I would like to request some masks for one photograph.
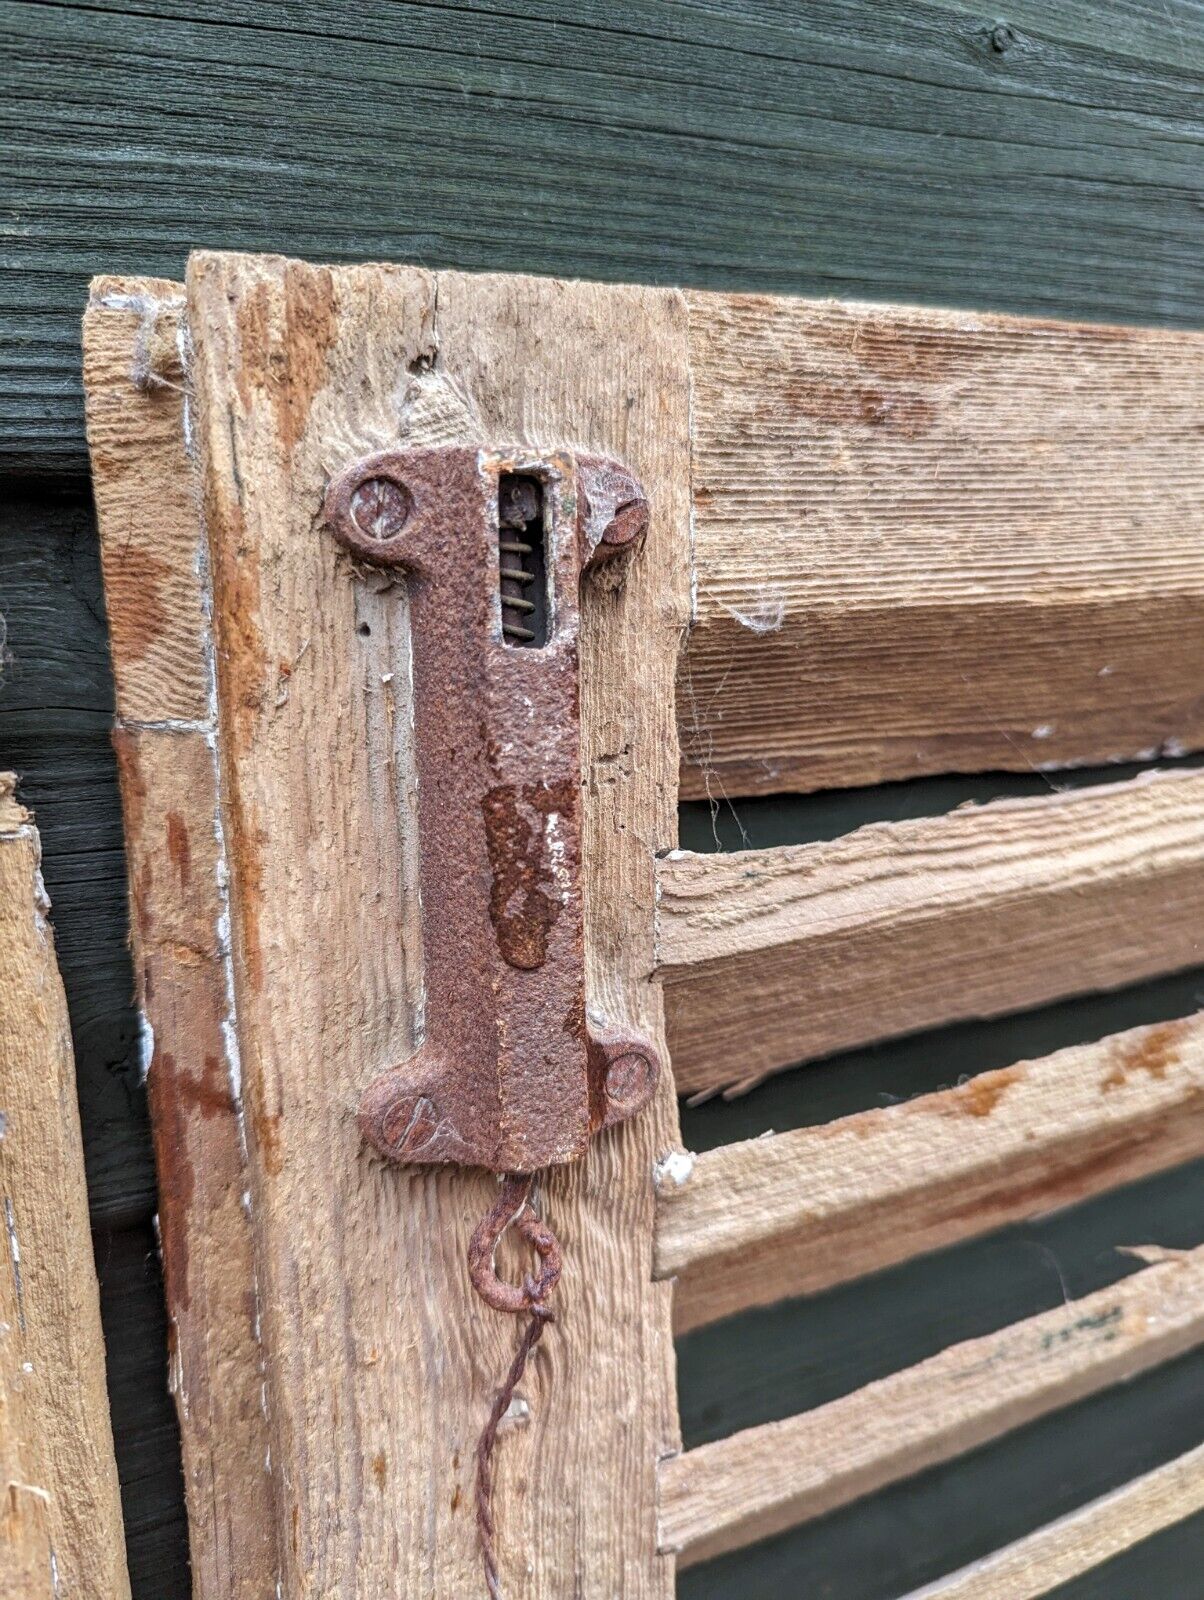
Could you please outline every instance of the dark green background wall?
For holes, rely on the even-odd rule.
[[[48,884],[73,1021],[133,1571],[137,1600],[183,1600],[187,1579],[174,1424],[166,1394],[163,1319],[153,1235],[154,1185],[130,993],[120,826],[108,732],[113,704],[81,419],[77,325],[92,272],[130,270],[178,275],[192,245],[821,294],[905,299],[1099,319],[1204,326],[1204,7],[1191,0],[1022,3],[998,12],[961,3],[595,0],[460,4],[95,0],[89,5],[0,0],[3,274],[0,296],[0,612],[8,626],[0,699],[0,767],[16,767],[43,829]],[[953,1342],[1087,1291],[1132,1269],[1117,1244],[1204,1242],[1203,1169],[1192,1169],[835,1292],[694,1334],[680,1349],[683,1424],[689,1443],[824,1400]],[[687,1575],[680,1590],[689,1600],[761,1590],[831,1600],[887,1600],[1198,1442],[1204,1433],[1204,1358],[1192,1357],[809,1528]],[[1204,972],[1114,996],[911,1040],[787,1076],[738,1104],[686,1111],[686,1139],[696,1146],[819,1120],[954,1081],[963,1074],[1204,1005]],[[741,807],[752,842],[826,836],[873,818],[927,812],[1030,783],[987,777]],[[1062,1590],[1062,1600],[1200,1600],[1204,1518]],[[693,806],[682,820],[687,843],[706,844],[711,819]]]

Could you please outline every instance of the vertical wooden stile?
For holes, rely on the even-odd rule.
[[[354,1114],[364,1084],[413,1049],[422,990],[414,868],[413,804],[404,587],[354,569],[318,526],[326,481],[356,457],[390,445],[462,441],[574,447],[623,457],[642,479],[654,507],[650,536],[622,591],[588,584],[581,618],[588,998],[613,1023],[639,1025],[664,1046],[659,994],[653,983],[654,854],[674,844],[678,760],[673,717],[674,664],[688,609],[688,411],[683,302],[674,292],[381,268],[321,269],[275,259],[199,256],[189,265],[188,312],[205,521],[213,575],[222,812],[229,849],[235,990],[283,1595],[474,1594],[483,1590],[473,1504],[474,1446],[518,1331],[471,1295],[464,1260],[469,1233],[497,1191],[485,1174],[389,1169],[362,1149]],[[653,1111],[597,1143],[583,1164],[551,1174],[542,1201],[567,1257],[553,1329],[521,1387],[530,1413],[501,1438],[496,1479],[498,1550],[507,1596],[671,1596],[672,1560],[656,1553],[656,1459],[677,1447],[668,1285],[652,1283],[653,1163],[678,1137],[669,1074]]]
[[[14,798],[12,776],[0,775],[0,1186],[4,1255],[0,1271],[0,1555],[0,1593],[30,1600],[52,1593],[98,1600],[128,1600],[130,1592],[105,1377],[104,1348],[92,1247],[70,1031],[40,872],[40,844],[31,819]]]
[[[255,1285],[240,1126],[241,1109],[230,978],[224,854],[218,810],[208,584],[195,472],[186,446],[183,353],[183,286],[157,279],[103,278],[95,280],[83,326],[87,416],[117,701],[116,745],[123,804],[135,973],[148,1044],[147,1085],[154,1126],[161,1240],[170,1334],[170,1379],[180,1423],[194,1600],[271,1600],[277,1574]]]

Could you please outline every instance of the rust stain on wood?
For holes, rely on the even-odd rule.
[[[1179,1047],[1189,1027],[1188,1021],[1181,1020],[1161,1024],[1151,1028],[1135,1041],[1126,1045],[1112,1070],[1102,1082],[1102,1092],[1106,1093],[1125,1084],[1133,1073],[1142,1072],[1157,1080],[1164,1079],[1169,1069],[1180,1061]]]
[[[242,508],[226,500],[218,511],[224,525],[212,541],[215,614],[220,622],[218,689],[232,759],[227,764],[227,810],[230,868],[238,900],[240,941],[247,979],[256,990],[263,984],[263,964],[259,933],[262,892],[262,867],[259,855],[260,831],[253,810],[244,800],[239,775],[239,759],[252,744],[266,698],[267,674],[259,613],[260,599],[258,557],[243,538]]]
[[[912,389],[867,384],[807,373],[784,385],[780,391],[769,395],[764,415],[756,417],[758,422],[779,416],[783,405],[797,415],[810,417],[823,424],[842,427],[861,426],[882,429],[908,439],[920,438],[934,427],[939,412],[935,403]]]
[[[167,596],[172,585],[173,571],[169,564],[144,549],[132,545],[110,555],[105,571],[106,594],[113,657],[124,666],[146,658],[163,634],[168,624]]]
[[[271,283],[262,279],[239,305],[237,317],[240,357],[235,386],[245,413],[251,409],[257,391],[266,391],[275,413],[277,433],[285,455],[290,455],[305,431],[313,401],[327,379],[329,353],[337,332],[337,308],[333,276],[328,268],[312,268],[298,262],[288,262],[283,273],[283,317],[275,316]]]
[[[1011,1087],[1025,1075],[1020,1065],[1008,1068],[981,1074],[953,1091],[947,1104],[959,1112],[979,1118],[988,1118]]]
[[[280,1133],[281,1115],[256,1107],[252,1113],[251,1120],[260,1157],[269,1176],[277,1177],[284,1168],[284,1156]]]
[[[313,400],[326,381],[329,352],[338,334],[337,308],[333,277],[328,268],[312,268],[293,260],[285,266],[285,350],[287,354],[287,381],[275,391],[280,436],[285,450],[290,454],[305,430]]]
[[[189,1153],[187,1115],[184,1102],[177,1091],[177,1062],[172,1052],[156,1052],[147,1081],[149,1105],[156,1130],[156,1169],[159,1193],[159,1227],[166,1302],[176,1318],[189,1307],[189,1210],[195,1190],[195,1176]]]
[[[166,834],[168,855],[179,876],[181,888],[187,887],[191,877],[191,847],[186,822],[177,810],[169,810],[166,816]]]

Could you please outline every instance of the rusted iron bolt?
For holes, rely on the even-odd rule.
[[[408,1096],[389,1102],[383,1110],[371,1105],[366,1118],[361,1112],[361,1126],[374,1143],[388,1151],[392,1159],[402,1161],[419,1158],[438,1126],[438,1110],[429,1096],[419,1094],[412,1099]]]
[[[620,548],[642,538],[647,530],[649,519],[649,504],[644,498],[634,498],[616,508],[602,535],[601,543],[609,547]]]
[[[349,507],[350,516],[360,534],[365,538],[381,543],[394,539],[402,532],[410,516],[412,503],[408,490],[401,484],[391,479],[376,477],[361,483],[351,495]]]
[[[654,1066],[647,1057],[634,1051],[619,1056],[610,1063],[606,1071],[605,1086],[608,1099],[615,1108],[637,1107],[648,1099],[654,1084]]]

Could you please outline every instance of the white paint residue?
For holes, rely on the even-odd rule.
[[[133,311],[144,316],[149,311],[182,309],[185,303],[183,296],[169,296],[159,300],[146,295],[111,293],[100,297],[94,304],[101,309],[125,311]]]
[[[25,1330],[25,1320],[23,1298],[23,1285],[20,1267],[20,1249],[15,1224],[15,1218],[10,1197],[6,1195],[4,1199],[5,1222],[17,1304],[19,1324],[23,1334]]]
[[[139,1007],[138,1013],[139,1025],[139,1064],[140,1080],[144,1085],[147,1081],[153,1058],[155,1042],[153,1028],[146,1012]]]
[[[685,1150],[675,1150],[669,1152],[655,1163],[653,1171],[654,1184],[658,1191],[669,1187],[680,1188],[690,1179],[696,1163],[695,1154]]]
[[[35,865],[33,878],[35,927],[40,939],[45,940],[50,937],[49,915],[51,910],[51,903],[41,870],[40,839],[37,845],[37,860]]]
[[[232,1097],[237,1108],[239,1124],[245,1153],[245,1128],[242,1103],[241,1059],[237,1034],[233,1018],[228,1015],[222,1019],[221,1027],[226,1056],[227,1074]]]
[[[566,859],[566,845],[560,825],[561,821],[559,813],[550,811],[545,820],[545,839],[548,850],[551,871],[560,889],[562,902],[567,902],[572,888],[572,880]]]
[[[1032,734],[1032,738],[1039,740],[1044,740],[1050,738],[1054,731],[1054,724],[1042,724],[1033,729]]]
[[[520,1396],[515,1395],[511,1400],[499,1423],[499,1428],[511,1429],[525,1426],[530,1422],[531,1412],[529,1402]]]

